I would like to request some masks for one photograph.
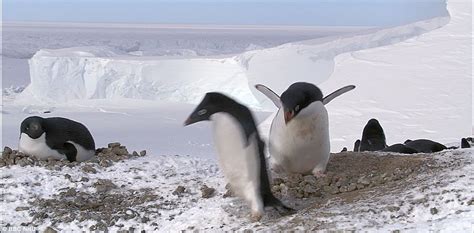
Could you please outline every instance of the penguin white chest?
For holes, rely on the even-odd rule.
[[[27,154],[35,156],[39,159],[46,159],[50,157],[57,159],[65,159],[66,157],[65,155],[61,154],[57,151],[50,148],[46,143],[46,137],[44,132],[39,138],[33,139],[26,134],[21,132],[19,146],[19,151]]]
[[[328,122],[328,113],[321,101],[317,101],[312,103],[301,111],[299,114],[286,124],[284,120],[284,114],[283,109],[280,109],[273,121],[270,133],[269,146],[270,152],[272,159],[272,163],[285,170],[292,173],[301,173],[306,174],[317,171],[323,173],[329,159],[330,149]]]
[[[237,120],[229,114],[225,113],[216,113],[211,116],[211,119],[213,124],[214,140],[218,155],[219,164],[226,178],[231,185],[234,192],[240,196],[249,199],[258,188],[260,184],[259,175],[260,169],[260,165],[257,136],[254,132],[249,138],[247,143],[244,131]]]

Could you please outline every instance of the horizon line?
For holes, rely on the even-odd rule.
[[[260,25],[250,24],[202,24],[198,23],[194,24],[190,23],[142,23],[134,22],[130,23],[124,22],[84,22],[62,21],[2,21],[0,24],[2,27],[7,26],[25,26],[23,27],[32,26],[46,26],[52,27],[71,26],[88,28],[104,28],[105,25],[109,28],[137,28],[168,29],[213,29],[217,30],[222,29],[238,30],[249,29],[283,29],[304,30],[327,29],[348,29],[355,28],[359,29],[363,28],[367,29],[381,27],[379,26],[336,26],[296,25],[270,25],[264,24]]]

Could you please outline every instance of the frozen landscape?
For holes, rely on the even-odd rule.
[[[459,146],[460,138],[473,135],[473,127],[471,2],[462,0],[447,2],[448,15],[389,28],[351,28],[275,27],[265,28],[162,26],[153,30],[146,28],[129,29],[130,25],[61,25],[9,23],[3,25],[2,80],[2,145],[17,149],[19,124],[28,115],[67,117],[84,123],[95,137],[97,147],[106,147],[109,142],[120,142],[131,151],[148,150],[145,157],[133,157],[105,166],[100,163],[76,165],[45,164],[31,167],[15,165],[1,168],[2,206],[2,226],[51,227],[61,230],[103,229],[105,225],[111,230],[135,228],[161,231],[203,229],[309,229],[385,231],[389,230],[471,232],[474,225],[474,149],[461,149],[404,157],[396,154],[372,153],[361,155],[351,153],[334,153],[327,172],[355,176],[355,183],[363,185],[355,192],[323,192],[321,197],[312,192],[303,198],[291,193],[291,179],[285,181],[286,186],[273,187],[281,199],[297,209],[299,213],[281,218],[271,213],[260,223],[249,223],[245,206],[235,198],[223,198],[226,183],[218,169],[209,124],[203,123],[184,128],[182,123],[207,91],[221,91],[252,108],[259,123],[261,134],[266,138],[275,109],[267,99],[253,88],[255,84],[261,83],[280,93],[293,82],[304,81],[315,83],[327,94],[345,85],[357,85],[356,89],[335,99],[328,106],[332,152],[339,152],[344,146],[351,150],[355,140],[361,137],[363,127],[370,118],[377,118],[383,126],[389,145],[410,139],[427,138],[449,145]],[[148,195],[135,206],[123,206],[123,217],[111,223],[90,216],[84,221],[73,219],[66,223],[66,214],[55,213],[63,222],[56,222],[39,210],[53,199],[71,200],[68,191],[86,196],[99,192],[102,182],[112,182],[111,188],[99,195],[113,195],[126,200],[126,192]],[[351,166],[350,162],[337,159],[351,156],[382,161],[373,165],[382,182],[363,180],[373,175],[369,169],[356,175],[339,166]],[[202,199],[200,189],[204,184],[215,189],[216,195]],[[397,168],[388,166],[393,156],[399,159],[403,176],[397,173]],[[187,189],[183,193],[172,194],[181,185]],[[295,182],[301,184],[307,177],[298,177]],[[93,210],[97,218],[103,217],[101,211]],[[87,165],[100,172],[85,171]],[[384,179],[392,174],[398,179]]]

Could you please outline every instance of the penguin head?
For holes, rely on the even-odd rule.
[[[193,124],[202,121],[210,120],[211,115],[218,112],[224,112],[229,111],[229,108],[231,108],[233,103],[236,103],[232,99],[220,93],[214,92],[208,92],[198,106],[195,109],[184,123],[185,126]]]
[[[316,86],[310,83],[302,82],[298,82],[293,84],[284,92],[282,94],[280,98],[284,112],[285,123],[287,123],[300,113],[301,110],[305,108],[313,102],[318,101],[323,101],[323,95],[320,89]]]
[[[23,133],[27,134],[30,138],[35,139],[39,138],[45,131],[45,129],[43,125],[43,118],[37,116],[33,116],[25,119],[21,124],[20,130],[22,134]]]
[[[381,137],[385,138],[383,129],[378,120],[377,120],[373,118],[371,119],[370,119],[364,128],[363,132],[363,136],[365,136],[368,138],[377,138]]]

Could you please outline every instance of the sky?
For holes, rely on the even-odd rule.
[[[3,21],[77,22],[128,23],[189,24],[245,25],[290,25],[313,26],[389,26],[398,25],[447,14],[445,0],[238,0],[101,0],[3,0]]]

